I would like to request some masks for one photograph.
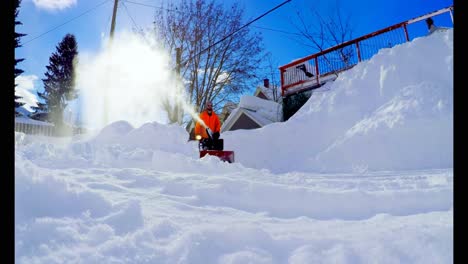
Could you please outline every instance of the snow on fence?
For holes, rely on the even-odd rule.
[[[15,131],[20,132],[27,134],[39,135],[50,136],[54,136],[55,134],[55,127],[53,124],[30,119],[28,118],[21,117],[19,118],[15,118]]]
[[[16,117],[15,122],[15,131],[33,135],[40,135],[53,137],[66,136],[71,134],[74,135],[86,133],[86,129],[79,127],[68,127],[69,134],[66,130],[57,130],[53,124],[48,123],[39,121],[27,119],[27,121],[21,120],[16,120]],[[30,122],[35,121],[37,122]]]

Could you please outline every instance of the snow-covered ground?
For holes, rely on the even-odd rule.
[[[154,122],[135,127],[125,120],[112,123],[97,133],[79,138],[54,139],[15,134],[15,263],[318,263],[453,263],[453,30],[437,33],[388,49],[383,49],[371,59],[342,74],[336,81],[316,91],[296,115],[286,122],[272,124],[256,130],[239,130],[223,133],[225,149],[236,151],[236,163],[228,164],[210,156],[199,159],[196,142],[187,142],[188,134],[182,127],[165,125]]]

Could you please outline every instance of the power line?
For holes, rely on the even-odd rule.
[[[301,36],[303,35],[299,33],[289,32],[287,31],[274,29],[268,28],[257,26],[253,26],[253,27],[261,29],[273,31],[282,33],[292,35]]]
[[[195,55],[197,56],[205,52],[216,45],[224,41],[225,40],[238,32],[251,24],[277,9],[287,3],[291,1],[292,0],[287,0],[273,8],[251,21],[239,28],[233,32],[224,37],[213,44],[204,49]],[[188,62],[192,57],[195,57],[195,56],[190,57],[184,62],[181,64],[183,65]]]
[[[137,30],[142,31],[138,26],[133,18],[130,13],[127,7],[124,3],[124,1],[121,2],[125,9],[127,14],[130,18],[133,23],[133,24]]]
[[[288,0],[275,7],[258,17],[239,28],[235,31],[224,37],[220,40],[208,47],[203,50],[196,55],[202,54],[212,47],[220,43],[249,25],[258,20],[277,9],[283,5],[291,1],[292,0]],[[170,9],[167,9],[160,7],[152,5],[141,3],[125,0],[122,1],[125,2],[142,6],[149,7],[157,9],[166,10],[166,11],[183,13],[182,11]],[[287,34],[299,35],[301,34],[277,30],[267,28],[263,28],[263,29],[281,32]],[[186,61],[190,60],[190,58],[186,60]],[[262,27],[257,27],[260,28]]]
[[[130,1],[124,0],[123,1],[131,4],[138,5],[142,6],[149,7],[156,9],[165,10],[165,11],[174,12],[183,13],[182,11],[171,9],[163,8],[160,6],[151,5],[137,2]]]
[[[28,43],[41,37],[55,30],[60,27],[64,26],[64,25],[69,23],[86,14],[92,11],[110,0],[106,0],[91,8],[77,16],[55,27],[33,38],[27,41],[22,44],[23,46]]]
[[[306,38],[307,39],[316,37],[327,41],[335,41],[331,38],[328,38],[324,37],[320,34],[307,34],[303,33],[291,32],[283,30],[280,30],[269,28],[257,26],[252,26],[252,27],[260,29],[278,32],[290,35],[294,35],[302,38]],[[295,39],[291,38],[289,38],[293,40]]]

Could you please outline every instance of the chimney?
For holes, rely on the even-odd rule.
[[[265,79],[263,80],[264,82],[264,87],[269,88],[269,79]]]

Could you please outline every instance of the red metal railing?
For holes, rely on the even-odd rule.
[[[280,72],[282,96],[301,91],[312,89],[319,86],[328,80],[336,78],[338,73],[348,69],[356,65],[360,61],[368,59],[378,52],[382,48],[388,48],[409,41],[408,25],[421,21],[429,17],[449,12],[453,23],[453,17],[452,15],[453,5],[404,22],[399,23],[363,36],[340,44],[322,51],[294,61],[280,67]]]

